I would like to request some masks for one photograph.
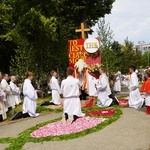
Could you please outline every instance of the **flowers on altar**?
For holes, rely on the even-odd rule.
[[[96,75],[99,74],[99,70],[102,66],[102,64],[95,63],[97,64],[88,65],[87,67],[89,71],[90,72]]]

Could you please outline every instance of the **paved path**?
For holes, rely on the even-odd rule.
[[[24,150],[47,150],[51,149],[56,150],[88,150],[86,149],[93,150],[99,150],[97,149],[106,150],[148,150],[150,147],[150,116],[146,115],[143,109],[139,110],[137,110],[129,108],[123,108],[123,114],[121,118],[115,122],[108,126],[98,132],[85,136],[81,138],[65,141],[53,141],[35,144],[36,143],[26,143],[24,147]]]
[[[29,118],[23,119],[12,121],[11,122],[6,124],[0,125],[0,137],[15,137],[20,133],[29,128],[36,125],[37,124],[48,121],[48,120],[52,120],[61,116],[63,114],[61,113],[57,113],[51,112],[53,113],[49,113],[38,116],[40,117],[34,118]]]
[[[85,136],[80,138],[70,140],[66,141],[52,141],[40,143],[26,143],[23,148],[23,150],[78,150],[113,150],[150,150],[150,116],[146,115],[145,112],[145,108],[139,109],[141,110],[137,110],[130,108],[122,108],[123,114],[120,119],[110,125],[99,131]],[[56,118],[60,117],[63,113],[47,113],[49,114],[41,115],[36,118],[32,118],[24,119],[7,124],[3,125],[0,125],[0,137],[16,137],[18,133],[22,132],[28,128],[34,126],[39,123],[43,122]],[[0,150],[4,150],[8,145],[9,144],[0,144]]]
[[[129,108],[122,108],[123,112],[123,114],[120,119],[110,125],[99,131],[95,133],[90,134],[83,137],[71,140],[65,141],[52,141],[40,143],[26,143],[23,148],[25,150],[51,150],[49,149],[58,150],[88,150],[86,149],[92,150],[96,150],[100,149],[103,150],[148,150],[150,147],[150,116],[146,115],[145,112],[145,108],[138,110],[133,109]],[[59,117],[62,113],[49,113],[51,114],[46,114],[33,119],[33,118],[28,119],[19,121],[15,123],[11,123],[6,125],[0,126],[0,135],[3,137],[13,136],[13,137],[17,136],[17,134],[34,125],[38,123],[42,122]],[[7,145],[3,144],[0,144],[0,150],[3,150]]]
[[[51,112],[53,113],[44,114],[39,116],[40,117],[34,118],[29,118],[17,120],[5,123],[1,123],[0,126],[0,138],[13,137],[17,137],[18,134],[31,127],[36,125],[37,124],[50,120],[52,120],[61,116],[63,114],[61,113],[55,113]],[[1,144],[0,142],[0,150],[4,150],[7,146],[8,148],[8,144]]]

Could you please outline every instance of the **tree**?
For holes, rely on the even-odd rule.
[[[4,72],[9,72],[9,68],[11,56],[14,56],[14,52],[13,48],[16,48],[16,44],[12,41],[9,38],[10,31],[12,30],[13,26],[11,15],[12,9],[11,5],[8,4],[10,3],[4,3],[3,0],[0,4],[0,10],[1,8],[0,15],[0,49],[1,53],[0,54],[0,70]]]
[[[101,48],[102,51],[106,49],[110,49],[111,47],[111,45],[113,38],[114,35],[113,32],[110,27],[110,24],[105,22],[105,18],[100,18],[102,19],[99,19],[98,23],[98,27],[97,32],[100,38]]]
[[[107,70],[107,72],[110,76],[112,73],[113,72],[114,72],[115,59],[115,55],[112,49],[111,50],[111,46],[113,38],[113,32],[110,28],[110,24],[105,22],[105,18],[100,18],[102,19],[99,19],[98,23],[98,27],[97,32],[100,38],[101,53],[102,63],[106,68]]]
[[[146,51],[142,56],[142,65],[143,67],[150,66],[150,51]]]
[[[110,76],[114,73],[115,69],[115,65],[114,61],[115,63],[114,59],[115,61],[115,56],[112,50],[110,49],[106,49],[102,51],[101,55],[102,59],[102,63],[106,69],[107,70],[107,74]]]
[[[16,54],[12,59],[11,61],[10,72],[11,72],[15,75],[18,75],[20,79],[23,79],[24,77],[25,72],[29,70],[35,70],[35,66],[34,66],[31,58],[32,54],[32,51],[30,50],[27,51],[26,48],[28,47],[25,43],[25,41],[24,44],[25,44],[24,47],[22,44],[20,48],[18,45],[18,49],[15,50]]]
[[[114,41],[111,45],[111,50],[113,51],[114,57],[113,61],[114,63],[113,62],[114,66],[113,68],[115,69],[112,71],[117,72],[119,69],[121,72],[123,65],[122,67],[122,62],[124,58],[123,59],[123,54],[121,48],[122,48],[121,43],[120,45],[118,41]]]
[[[11,72],[16,74],[20,76],[23,76],[26,71],[30,70],[34,71],[37,77],[38,78],[40,78],[49,72],[49,68],[51,68],[55,65],[57,68],[56,61],[52,61],[56,58],[52,56],[54,56],[55,52],[54,45],[56,40],[57,34],[55,33],[56,29],[56,19],[52,17],[51,18],[47,18],[42,15],[41,14],[41,13],[37,11],[33,8],[31,8],[31,10],[24,15],[16,26],[14,31],[12,34],[12,38],[16,39],[17,44],[19,45],[15,52],[17,52],[15,56],[12,60]]]
[[[72,39],[79,37],[79,33],[75,33],[75,29],[79,27],[81,22],[85,22],[89,27],[93,26],[97,21],[99,17],[103,17],[106,14],[110,14],[111,10],[114,0],[105,0],[101,1],[97,0],[92,1],[88,0],[81,0],[83,1],[75,0],[71,1],[67,0],[49,0],[51,1],[43,0],[32,0],[28,1],[24,0],[3,0],[2,2],[11,8],[7,18],[11,20],[11,28],[9,28],[7,33],[5,31],[4,36],[7,34],[7,39],[16,44],[10,48],[15,50],[16,57],[13,57],[12,62],[13,64],[14,58],[17,62],[11,69],[13,74],[13,67],[15,72],[16,64],[20,65],[19,60],[24,60],[24,58],[19,59],[15,58],[20,56],[22,50],[26,55],[20,57],[26,57],[27,53],[31,54],[28,62],[32,62],[29,69],[35,69],[35,64],[38,65],[38,69],[37,73],[42,72],[44,73],[50,71],[51,69],[55,69],[64,70],[67,66],[68,59],[67,56],[67,40]],[[4,21],[2,24],[4,25]]]
[[[97,0],[90,1],[92,0],[71,0],[73,1],[65,0],[52,0],[48,1],[44,0],[43,1],[37,0],[26,1],[22,0],[14,0],[15,7],[14,11],[16,15],[15,16],[16,21],[18,21],[19,16],[24,14],[30,9],[34,7],[36,9],[41,10],[42,14],[47,17],[51,16],[53,15],[58,17],[56,18],[61,18],[63,17],[65,23],[72,21],[72,24],[76,25],[77,27],[80,26],[80,23],[86,21],[86,22],[90,27],[94,25],[100,17],[104,17],[106,13],[107,14],[111,13],[112,5],[115,0],[105,0],[101,1]]]
[[[125,41],[125,43],[122,47],[123,58],[122,63],[122,72],[125,73],[129,72],[129,66],[134,65],[138,68],[140,68],[140,67],[142,64],[142,54],[139,50],[135,50],[134,47],[133,43],[130,41],[129,42],[127,38]]]

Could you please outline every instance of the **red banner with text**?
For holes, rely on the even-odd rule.
[[[87,39],[75,39],[73,40],[68,40],[68,48],[69,54],[68,52],[69,58],[69,67],[73,67],[74,69],[74,65],[79,59],[83,59],[86,63],[87,64],[89,65],[99,63],[100,65],[101,61],[100,55],[95,53],[94,55],[98,55],[95,57],[94,58],[92,53],[92,55],[88,54],[84,48],[84,41]]]

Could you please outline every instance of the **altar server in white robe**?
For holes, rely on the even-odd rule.
[[[69,120],[70,123],[74,122],[78,117],[81,117],[85,115],[85,114],[82,113],[81,108],[81,104],[79,96],[80,94],[79,89],[81,85],[80,84],[79,79],[74,78],[73,76],[73,72],[74,72],[73,68],[68,67],[67,70],[67,75],[68,77],[62,81],[61,87],[61,91],[63,95],[64,99],[63,106],[63,112],[65,117],[65,121]]]
[[[0,85],[0,121],[2,121],[8,118],[7,117],[6,111],[7,111],[6,105],[5,101],[6,103],[6,93],[2,90],[1,86],[1,82]],[[0,83],[2,79],[2,74],[0,71]]]
[[[56,78],[57,74],[53,69],[51,72],[51,76],[52,76],[50,80],[50,85],[52,92],[52,101],[50,102],[52,102],[56,105],[60,105],[61,103],[60,97],[61,91],[60,87],[58,83],[58,80]]]
[[[119,92],[121,92],[121,72],[119,71],[115,74],[116,78],[114,86],[114,91]]]
[[[9,80],[9,78],[8,74],[4,74],[3,77],[2,81],[1,82],[1,86],[3,91],[6,92],[6,107],[10,109],[10,108],[14,108],[14,104],[11,98],[11,91],[10,86],[7,81]]]
[[[33,81],[34,74],[31,72],[26,72],[26,77],[27,77],[24,82],[23,87],[24,102],[23,103],[23,112],[21,113],[25,114],[27,113],[32,117],[36,117],[40,114],[36,113],[36,101],[38,98],[37,94],[38,90],[35,90],[32,84],[31,83],[32,79]]]
[[[99,71],[100,71],[100,75],[97,85],[95,85],[96,90],[97,88],[98,96],[98,100],[97,102],[98,106],[103,107],[107,107],[111,105],[113,101],[110,97],[109,99],[109,95],[111,94],[111,90],[110,89],[108,79],[105,73],[105,68],[101,67]]]
[[[12,98],[13,103],[14,101],[14,105],[19,105],[20,102],[21,104],[20,92],[20,88],[18,87],[17,86],[15,83],[17,79],[16,80],[16,76],[11,76],[10,86],[12,94],[11,96]]]
[[[129,107],[135,108],[138,109],[136,108],[141,108],[143,104],[144,100],[141,96],[140,93],[139,88],[139,84],[138,80],[137,75],[135,72],[136,68],[135,66],[131,66],[129,69],[129,70],[131,74],[131,75],[128,88],[130,92],[129,95]]]
[[[0,121],[2,121],[6,119],[7,119],[6,108],[5,101],[6,103],[6,95],[1,89],[0,91]]]

